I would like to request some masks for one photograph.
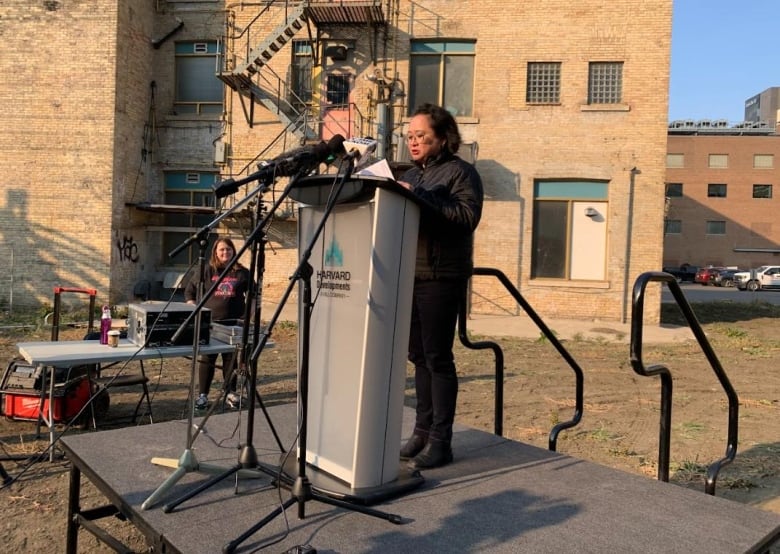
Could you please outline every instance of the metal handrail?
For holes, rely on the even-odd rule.
[[[669,461],[672,395],[672,377],[669,368],[660,364],[645,366],[642,357],[643,322],[644,308],[644,292],[650,282],[666,283],[676,302],[723,388],[728,398],[728,426],[726,451],[724,457],[712,463],[708,468],[705,489],[706,494],[714,495],[717,477],[722,468],[733,461],[737,451],[738,437],[738,420],[739,402],[738,397],[713,349],[675,277],[667,272],[645,272],[638,277],[633,288],[632,305],[630,357],[632,367],[637,374],[644,376],[661,376],[661,408],[659,440],[658,480],[669,482]]]
[[[475,350],[484,349],[492,349],[494,354],[495,363],[494,412],[494,434],[498,436],[503,436],[503,394],[504,372],[504,358],[502,349],[497,343],[490,341],[486,341],[472,342],[468,336],[467,327],[467,302],[463,301],[461,304],[458,316],[458,330],[459,339],[463,345],[467,348]]]
[[[584,380],[583,371],[579,365],[537,313],[525,299],[504,273],[497,269],[477,267],[473,272],[473,276],[494,276],[499,280],[564,359],[575,373],[575,411],[571,420],[558,423],[550,432],[548,442],[548,449],[555,452],[557,448],[557,439],[560,432],[576,425],[582,420],[584,402],[583,398]],[[468,341],[466,325],[465,304],[459,319],[459,335],[464,346],[471,348],[492,348],[496,354],[496,370],[495,427],[500,431],[503,427],[503,355],[494,343],[485,342],[473,344]],[[496,434],[501,435],[497,430]]]

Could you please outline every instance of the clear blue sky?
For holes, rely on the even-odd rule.
[[[744,120],[744,100],[773,86],[780,86],[780,0],[674,0],[671,54],[671,70],[669,100],[669,120],[686,119],[727,119],[731,124]]]

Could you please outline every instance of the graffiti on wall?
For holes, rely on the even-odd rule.
[[[124,235],[121,240],[118,237],[116,241],[116,246],[118,250],[120,262],[128,261],[136,264],[139,261],[138,246],[131,236]]]

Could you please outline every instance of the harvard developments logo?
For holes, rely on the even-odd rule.
[[[335,237],[331,241],[329,248],[325,251],[323,263],[328,267],[343,267],[343,252],[338,243]]]
[[[350,287],[351,274],[349,271],[337,270],[318,270],[316,276],[316,285],[325,296],[344,297],[344,292],[349,291]],[[329,247],[325,250],[323,258],[323,267],[340,268],[344,266],[344,254],[335,237],[331,239]]]

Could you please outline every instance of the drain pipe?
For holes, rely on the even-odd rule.
[[[627,323],[628,319],[628,308],[630,303],[629,274],[631,259],[631,249],[632,241],[633,219],[634,194],[635,186],[635,176],[642,173],[638,168],[634,167],[630,169],[629,178],[628,203],[627,212],[627,227],[625,257],[624,282],[622,323]]]

